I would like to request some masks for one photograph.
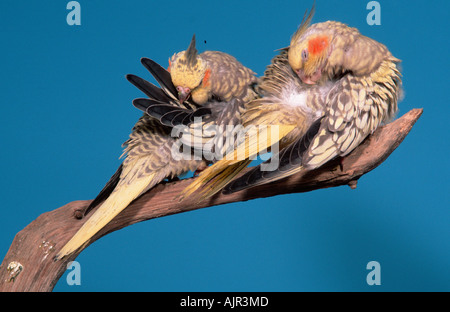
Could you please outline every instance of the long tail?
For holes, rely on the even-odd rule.
[[[278,154],[274,154],[270,160],[266,161],[266,163],[273,163],[277,164],[277,168],[275,170],[267,171],[262,170],[262,164],[257,166],[232,182],[224,189],[223,193],[228,194],[242,190],[259,185],[265,184],[279,180],[297,173],[306,169],[303,165],[303,155],[308,149],[311,143],[319,131],[323,117],[313,123],[306,133],[302,137],[283,148]]]
[[[276,137],[273,137],[271,126],[264,127],[257,129],[248,133],[244,141],[236,147],[236,149],[214,164],[206,169],[189,185],[183,190],[180,196],[180,200],[195,193],[198,200],[203,200],[212,196],[222,189],[236,176],[245,169],[256,156],[263,151],[267,151],[269,147],[277,143],[296,127],[292,125],[277,125],[276,128],[278,131]]]
[[[94,213],[70,240],[59,252],[56,257],[57,260],[62,258],[72,253],[89,242],[90,238],[97,233],[132,202],[136,198],[151,185],[154,175],[153,173],[149,175],[138,179],[129,184],[119,184],[116,189]]]

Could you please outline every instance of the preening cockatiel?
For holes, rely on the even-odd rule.
[[[233,57],[221,52],[204,52],[198,56],[194,36],[188,49],[175,55],[170,60],[169,72],[151,60],[144,57],[141,61],[162,87],[159,88],[147,81],[134,75],[127,75],[127,79],[145,93],[149,98],[134,99],[133,104],[144,111],[151,107],[160,113],[168,108],[182,113],[185,123],[189,124],[195,116],[206,115],[210,116],[216,111],[221,111],[221,122],[230,122],[234,118],[239,118],[233,124],[240,121],[240,104],[228,107],[229,102],[235,104],[234,99],[239,99],[241,103],[245,97],[254,97],[252,86],[256,81],[254,73],[242,65]],[[124,143],[126,156],[122,164],[93,202],[88,207],[87,212],[101,203],[81,228],[59,252],[55,258],[59,259],[70,254],[89,242],[90,238],[106,225],[135,199],[166,178],[170,179],[206,166],[205,160],[201,158],[196,159],[188,155],[184,155],[175,147],[179,146],[179,138],[172,135],[172,127],[145,113],[135,125],[129,139]]]
[[[228,150],[233,150],[235,146],[236,127],[242,124],[241,115],[244,110],[244,104],[258,97],[255,89],[258,81],[254,72],[244,66],[231,55],[217,51],[208,51],[198,54],[195,48],[195,35],[188,50],[175,54],[169,61],[169,69],[173,82],[176,87],[180,101],[190,97],[195,103],[203,105],[195,110],[183,108],[174,104],[160,103],[147,99],[137,99],[133,101],[134,105],[159,120],[163,124],[171,127],[184,126],[179,129],[180,143],[200,153],[209,161],[213,162],[223,157]],[[198,122],[195,117],[202,117]]]
[[[279,151],[274,152],[271,162],[278,160],[277,170],[261,171],[261,165],[254,168],[228,185],[225,192],[232,192],[256,185],[269,183],[291,175],[302,170],[310,170],[321,166],[334,158],[346,156],[380,125],[393,118],[397,110],[397,103],[401,87],[401,75],[397,67],[399,60],[392,55],[384,45],[360,34],[358,30],[337,22],[331,21],[309,25],[314,10],[300,26],[292,38],[290,45],[272,60],[258,86],[263,97],[247,103],[245,112],[242,117],[245,126],[275,125],[278,129],[278,133],[270,135],[271,130],[260,129],[247,135],[247,140],[225,158],[206,169],[183,191],[186,196],[194,193],[201,199],[209,197],[217,192],[230,180],[228,167],[242,163],[242,158],[254,156],[269,145],[278,144]],[[239,173],[233,170],[233,177]]]

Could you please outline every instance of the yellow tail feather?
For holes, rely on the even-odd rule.
[[[116,216],[122,211],[148,187],[153,178],[154,174],[137,179],[129,184],[118,186],[114,192],[107,199],[94,213],[78,231],[70,240],[59,252],[56,257],[56,259],[60,259],[72,253],[89,242],[89,239],[93,236],[112,220]]]
[[[212,181],[205,186],[198,192],[199,196],[199,201],[208,198],[212,196],[221,190],[236,176],[250,164],[252,160],[245,160],[238,163],[233,164],[223,169],[223,171],[219,173],[214,177]]]
[[[245,140],[237,146],[235,150],[225,155],[224,159],[220,160],[206,169],[189,185],[181,192],[180,200],[193,194],[198,192],[200,200],[205,199],[215,194],[224,187],[254,159],[262,151],[267,151],[270,147],[277,143],[296,127],[292,125],[269,126],[257,127],[247,132]]]

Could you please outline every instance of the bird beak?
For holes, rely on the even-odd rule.
[[[180,104],[187,100],[190,95],[190,91],[189,88],[179,88],[178,93],[178,97]]]
[[[318,80],[320,80],[322,74],[322,70],[320,67],[315,73],[309,76],[305,75],[303,70],[300,69],[296,71],[296,72],[298,76],[302,81],[303,83],[307,84],[312,85],[316,84]]]

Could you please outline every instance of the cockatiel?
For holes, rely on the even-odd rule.
[[[143,58],[141,61],[162,87],[159,88],[147,81],[134,75],[127,75],[127,79],[141,90],[150,98],[134,99],[133,104],[144,111],[152,105],[158,106],[156,110],[160,112],[168,107],[183,114],[185,123],[191,123],[196,116],[209,115],[215,110],[229,111],[228,118],[223,118],[224,123],[240,116],[239,105],[227,107],[228,102],[219,102],[219,98],[230,100],[235,98],[239,99],[255,95],[251,89],[256,80],[253,72],[243,66],[233,57],[221,52],[207,52],[197,55],[194,37],[188,49],[175,55],[170,62],[169,72],[150,59]],[[56,260],[70,254],[89,242],[90,238],[98,232],[135,199],[165,179],[170,179],[206,166],[206,160],[181,154],[178,149],[174,155],[174,146],[179,146],[179,138],[171,136],[172,127],[165,125],[159,120],[145,113],[135,125],[129,139],[124,144],[126,157],[117,171],[96,198],[88,207],[86,213],[101,203],[101,205],[57,255]],[[207,105],[209,100],[216,104],[209,109],[200,105]]]
[[[338,22],[330,21],[309,26],[314,10],[308,16],[292,37],[290,46],[273,59],[259,85],[263,97],[248,103],[243,117],[244,125],[274,125],[279,127],[279,133],[275,140],[279,145],[279,152],[274,153],[271,161],[279,160],[279,167],[273,171],[262,171],[259,165],[229,184],[224,192],[232,192],[261,184],[265,184],[291,175],[302,170],[311,170],[319,167],[334,158],[346,156],[380,125],[393,118],[397,110],[397,103],[401,87],[401,75],[396,65],[401,61],[392,55],[384,45],[360,34],[358,30]],[[219,191],[230,179],[227,167],[242,163],[242,155],[248,157],[260,152],[257,141],[265,141],[268,134],[261,135],[261,130],[259,136],[248,134],[246,144],[239,145],[229,158],[218,162],[208,168],[184,191],[186,196],[194,193],[202,199],[208,197]],[[233,177],[239,173],[233,170]],[[270,144],[275,144],[273,138]]]

